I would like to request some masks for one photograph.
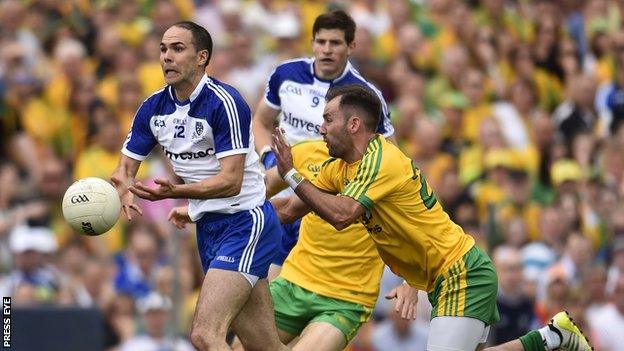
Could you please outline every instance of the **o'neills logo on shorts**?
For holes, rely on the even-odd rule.
[[[234,263],[235,261],[236,260],[232,257],[224,256],[217,256],[216,259],[218,261],[222,261],[230,263]]]
[[[174,153],[170,151],[163,147],[163,150],[168,158],[172,160],[189,160],[203,158],[209,156],[216,154],[213,148],[209,148],[204,151],[194,152]]]

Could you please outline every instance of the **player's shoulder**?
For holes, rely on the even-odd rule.
[[[410,159],[395,145],[387,140],[383,135],[377,134],[370,142],[363,157],[375,159],[375,163],[383,164],[387,166],[396,166]]]
[[[170,86],[166,86],[161,89],[153,93],[145,99],[139,108],[138,114],[144,117],[150,117],[156,115],[167,115],[172,113],[176,110],[175,104],[173,100],[170,96],[169,90]]]
[[[300,57],[284,61],[277,66],[276,70],[289,71],[300,71],[302,70],[309,71],[311,66],[313,62],[313,59],[306,57]]]
[[[300,159],[304,158],[308,160],[322,158],[321,162],[329,157],[328,150],[324,141],[320,139],[313,139],[311,140],[306,140],[300,141],[292,145],[291,149],[294,156]]]
[[[302,57],[285,61],[278,65],[272,75],[282,80],[294,80],[303,83],[308,82],[312,82],[312,66],[313,60],[309,58]]]
[[[205,82],[205,89],[208,89],[210,91],[221,100],[233,100],[240,103],[241,102],[246,104],[246,103],[240,92],[234,87],[228,84],[218,80],[212,77],[208,77]]]
[[[310,140],[304,140],[297,142],[296,143],[292,145],[292,148],[293,152],[299,152],[314,151],[320,149],[326,149],[325,143],[323,140],[319,139],[314,139]]]

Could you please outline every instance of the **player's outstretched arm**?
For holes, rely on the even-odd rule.
[[[131,209],[142,216],[142,211],[134,202],[134,195],[129,190],[133,183],[141,162],[122,154],[118,166],[111,176],[111,180],[118,192],[121,200],[123,212],[128,220],[132,220]]]
[[[186,184],[173,184],[167,179],[154,179],[157,187],[151,188],[139,182],[128,188],[132,193],[144,199],[155,201],[168,198],[204,199],[230,197],[239,194],[241,190],[243,179],[246,154],[236,154],[219,159],[220,167],[220,171],[215,176],[207,178],[199,182]]]
[[[257,151],[260,156],[262,164],[264,165],[265,169],[269,169],[275,166],[275,157],[272,150],[270,148],[272,131],[275,126],[276,118],[280,111],[273,108],[266,104],[262,98],[256,108],[253,118],[252,129],[254,137],[255,145]]]
[[[304,202],[318,215],[337,229],[341,230],[347,227],[365,213],[365,209],[360,203],[353,199],[345,196],[337,196],[323,191],[310,182],[301,177],[293,168],[292,154],[289,145],[286,141],[280,129],[276,128],[273,138],[273,149],[276,155],[278,172],[288,183],[290,178],[294,178],[290,181],[296,184],[291,184],[299,198]]]
[[[282,198],[274,198],[270,200],[271,203],[275,209],[279,219],[282,224],[287,224],[291,223],[300,218],[304,216],[311,211],[311,208],[304,202],[296,196],[292,195],[293,196]]]

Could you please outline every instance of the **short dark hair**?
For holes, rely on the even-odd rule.
[[[321,15],[316,18],[313,27],[313,38],[322,29],[338,29],[343,31],[346,43],[351,44],[355,37],[356,24],[352,18],[344,10],[333,10],[335,11],[328,12]]]
[[[208,57],[204,66],[205,68],[208,64],[212,55],[213,46],[213,42],[211,36],[207,30],[203,27],[194,22],[188,21],[183,21],[175,23],[171,27],[179,27],[190,31],[192,35],[192,42],[197,52],[204,50],[208,50]]]
[[[341,96],[339,107],[341,111],[347,119],[356,113],[362,117],[366,129],[373,132],[377,130],[381,113],[381,104],[377,95],[369,90],[360,85],[352,84],[353,85],[336,86],[329,89],[326,95],[326,101],[329,101],[337,97]]]

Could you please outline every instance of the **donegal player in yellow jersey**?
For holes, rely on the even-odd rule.
[[[426,291],[433,308],[427,350],[473,350],[482,348],[489,332],[489,325],[498,321],[498,312],[496,308],[497,278],[492,262],[486,254],[474,245],[474,240],[452,221],[444,211],[418,168],[396,147],[375,132],[380,106],[378,98],[358,86],[344,86],[330,89],[326,97],[327,102],[320,131],[332,157],[324,163],[314,183],[309,182],[294,168],[290,149],[279,128],[274,135],[274,151],[278,160],[278,171],[295,191],[299,198],[293,196],[285,203],[277,206],[280,219],[295,218],[312,210],[319,216],[340,231],[355,222],[362,222],[375,243],[382,259],[412,286]],[[568,350],[590,350],[588,342],[564,312],[555,316],[550,324],[521,338],[492,349],[505,350],[553,350],[563,346]]]
[[[361,223],[354,223],[340,232],[313,212],[302,218],[298,242],[285,260],[280,276],[269,285],[274,304],[276,321],[281,341],[286,344],[299,335],[295,350],[341,351],[355,335],[361,325],[368,321],[379,294],[379,285],[384,265],[374,244]],[[298,142],[292,149],[294,165],[307,179],[314,179],[329,156],[327,148],[322,140]],[[397,297],[395,309],[405,318],[414,318],[417,290],[404,283],[392,291],[388,297]],[[280,190],[287,186],[274,169],[267,171],[267,187],[269,192]]]

